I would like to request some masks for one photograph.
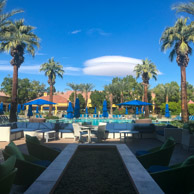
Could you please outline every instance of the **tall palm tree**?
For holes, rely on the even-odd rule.
[[[75,103],[77,96],[77,91],[80,91],[81,89],[81,84],[67,83],[67,87],[68,85],[74,92],[74,106],[75,108]]]
[[[181,18],[176,21],[175,26],[171,27],[167,27],[163,33],[161,38],[160,40],[162,43],[161,49],[162,51],[166,51],[168,49],[172,48],[172,50],[170,53],[169,57],[172,62],[174,58],[176,55],[176,60],[179,67],[180,65],[181,73],[181,100],[182,120],[184,122],[188,122],[188,113],[187,98],[186,77],[186,66],[187,68],[189,62],[189,58],[188,55],[192,54],[192,49],[189,45],[189,43],[194,42],[194,27],[193,22],[189,25],[185,24],[187,23],[187,18]]]
[[[45,76],[49,77],[48,78],[48,83],[50,86],[50,90],[49,101],[53,102],[53,87],[55,83],[56,77],[59,76],[60,78],[64,78],[63,77],[64,72],[63,67],[59,62],[55,62],[54,59],[55,58],[52,58],[48,60],[48,62],[41,65],[40,71],[44,71],[45,72]],[[49,108],[49,116],[51,116],[52,109],[52,105],[50,105]]]
[[[121,79],[120,78],[116,84],[116,86],[118,90],[120,93],[121,98],[120,99],[120,103],[123,103],[124,101],[124,93],[126,90],[128,86],[127,87],[127,82],[125,80]]]
[[[87,107],[88,99],[88,94],[95,86],[94,85],[90,83],[85,83],[87,84],[81,84],[80,86],[80,90],[83,92],[85,92],[85,98],[86,96],[85,102]]]
[[[148,89],[149,81],[151,78],[155,78],[153,79],[157,80],[157,74],[158,70],[156,68],[155,64],[150,61],[152,60],[144,59],[146,60],[142,60],[142,64],[137,64],[134,69],[134,70],[136,73],[136,78],[142,77],[143,83],[142,83],[144,87],[144,102],[148,102]],[[145,108],[145,117],[148,117],[149,115],[149,110],[147,105]]]
[[[20,13],[24,11],[22,10],[12,10],[11,12],[3,13],[3,11],[7,1],[5,0],[0,0],[0,29],[11,23],[8,19],[12,16],[18,13]],[[0,35],[0,40],[3,40],[1,39],[3,35],[3,34]]]
[[[4,29],[3,30],[7,31],[7,36],[6,40],[2,41],[0,44],[0,51],[4,51],[10,53],[12,57],[11,64],[13,67],[13,75],[12,96],[11,103],[10,118],[10,122],[14,122],[17,121],[17,117],[16,113],[17,109],[17,97],[18,77],[18,69],[24,61],[24,50],[28,53],[33,56],[35,55],[35,47],[39,47],[39,39],[32,31],[35,27],[24,25],[24,21],[23,19],[13,22],[7,26],[1,27]]]
[[[108,93],[109,98],[110,102],[110,114],[113,114],[112,108],[113,102],[114,94],[117,89],[117,87],[115,83],[107,85],[104,86],[104,88],[105,92]]]
[[[192,1],[188,3],[180,3],[172,6],[173,11],[175,9],[177,13],[182,12],[186,12],[186,13],[194,15],[194,2]]]

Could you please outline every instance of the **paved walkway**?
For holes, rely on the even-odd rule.
[[[128,139],[126,144],[131,150],[134,154],[137,150],[147,150],[154,147],[159,146],[163,143],[155,139]],[[193,150],[189,152],[186,150],[184,150],[180,144],[177,144],[173,153],[170,163],[170,165],[182,162],[189,156],[193,154],[194,154],[194,150]],[[59,139],[61,140],[51,141],[44,144],[51,147],[56,147],[62,149],[64,149],[68,143],[75,143],[73,139]],[[28,154],[27,148],[24,139],[14,141],[14,142],[19,148],[23,153],[27,153]],[[5,148],[5,146],[9,143],[5,142],[0,142],[0,161],[3,161],[3,158],[1,150]],[[103,142],[104,143],[124,143],[119,140],[120,139],[113,140],[115,139],[109,139]]]

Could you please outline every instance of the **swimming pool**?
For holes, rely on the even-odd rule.
[[[74,122],[78,122],[82,123],[87,122],[91,122],[92,125],[98,126],[100,122],[111,123],[113,122],[118,123],[130,123],[133,121],[130,119],[104,119],[90,118],[86,118],[72,119],[68,119],[64,118],[62,119],[54,120],[50,120],[48,121],[54,123],[59,122],[70,123]]]

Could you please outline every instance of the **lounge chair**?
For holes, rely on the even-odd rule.
[[[36,136],[32,136],[26,135],[26,143],[28,150],[29,154],[39,159],[40,160],[47,160],[52,162],[60,153],[60,151],[53,148],[50,148],[46,146],[42,145]]]
[[[148,150],[137,151],[136,154],[137,158],[140,162],[146,169],[153,165],[157,165],[168,166],[174,149],[176,143],[172,137],[171,137],[167,139],[162,146],[158,147]]]
[[[17,147],[12,141],[10,144],[8,144],[2,152],[5,160],[14,155],[16,157],[16,161],[15,166],[18,170],[15,177],[14,184],[19,185],[23,185],[27,187],[31,185],[40,175],[46,168],[43,164],[43,162],[41,166],[41,161],[38,159],[32,156],[21,153],[19,149]]]
[[[183,194],[190,193],[193,191],[194,191],[194,178],[193,174],[194,170],[194,155],[186,159],[183,163],[174,165],[169,167],[168,169],[157,172],[151,173],[150,174],[164,192],[168,194],[169,193]],[[153,169],[151,166],[150,169]]]
[[[16,160],[16,157],[14,156],[12,156],[9,158],[1,164],[0,165],[0,192],[4,194],[9,194],[13,183],[14,181],[17,170],[17,168],[14,168]]]

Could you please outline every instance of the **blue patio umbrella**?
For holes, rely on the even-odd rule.
[[[90,114],[88,112],[88,108],[86,106],[85,113],[86,114]]]
[[[128,106],[142,106],[151,105],[151,103],[144,102],[137,100],[134,100],[130,101],[118,104],[116,105],[123,106],[121,105]]]
[[[25,109],[24,103],[22,106],[22,111],[26,110]]]
[[[127,115],[128,113],[128,109],[126,108],[125,114]]]
[[[39,107],[37,105],[36,110],[37,115],[39,112]]]
[[[3,102],[1,102],[0,107],[0,114],[3,114],[4,113],[3,108]]]
[[[18,104],[17,109],[17,110],[18,115],[21,111],[21,104]]]
[[[165,106],[165,117],[169,118],[170,116],[169,107],[167,103]]]
[[[140,107],[139,114],[142,114],[142,107]]]
[[[28,110],[28,112],[27,116],[29,117],[33,116],[32,109],[32,105],[29,105]]]
[[[95,114],[97,114],[97,110],[95,106],[94,113]]]
[[[136,107],[136,113],[134,114],[138,115],[139,114],[138,109],[138,107]]]
[[[76,98],[74,112],[74,117],[79,118],[80,116],[80,105],[79,100],[80,99]]]
[[[53,103],[53,102],[41,99],[37,99],[35,100],[34,100],[24,104],[25,105],[38,105],[51,104],[55,104],[57,103]]]
[[[9,112],[11,108],[11,104],[9,104],[8,106],[8,110]]]
[[[103,102],[103,112],[102,116],[104,117],[108,117],[107,106],[107,101],[105,99]]]
[[[72,103],[70,101],[68,106],[67,113],[67,118],[72,119],[73,117],[73,110]]]

